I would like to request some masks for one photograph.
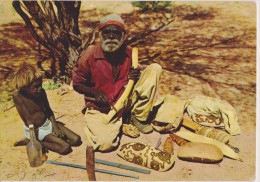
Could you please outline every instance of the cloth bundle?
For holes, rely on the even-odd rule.
[[[185,107],[189,116],[191,117],[193,121],[201,125],[218,128],[223,129],[225,129],[228,133],[232,135],[236,135],[241,134],[240,128],[238,124],[238,119],[237,114],[234,108],[226,101],[215,98],[199,95],[191,98],[186,101]]]
[[[181,123],[183,116],[185,112],[191,117],[193,121],[203,126],[213,127],[225,130],[232,135],[236,135],[241,134],[240,128],[238,124],[238,119],[237,114],[234,108],[226,101],[206,96],[200,95],[195,96],[185,100],[180,99],[177,97],[172,95],[168,95],[163,99],[159,100],[155,106],[159,106],[158,113],[157,111],[156,116],[152,124],[154,129],[160,132],[164,132],[173,131],[177,129]]]

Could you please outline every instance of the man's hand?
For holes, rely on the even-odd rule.
[[[106,94],[99,90],[94,90],[93,93],[94,97],[95,95],[95,100],[99,103],[106,105],[109,105],[109,100],[106,95]]]
[[[128,78],[134,80],[138,80],[140,76],[141,72],[141,69],[139,67],[134,69],[132,66],[130,69],[129,75],[128,73]]]

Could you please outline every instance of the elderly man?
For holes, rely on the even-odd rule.
[[[114,120],[108,124],[104,124],[103,120],[109,111],[111,105],[115,104],[124,91],[126,85],[131,78],[136,81],[132,92],[128,100],[127,108],[124,112],[124,117],[129,113],[128,121],[133,125],[141,132],[145,134],[152,132],[153,128],[147,119],[153,105],[154,97],[162,70],[161,66],[157,64],[152,64],[148,66],[141,72],[139,68],[133,69],[132,64],[132,49],[128,47],[124,44],[126,30],[124,22],[121,17],[115,14],[110,14],[101,19],[98,29],[99,31],[100,43],[88,47],[82,54],[78,61],[76,66],[73,71],[73,87],[77,92],[85,95],[86,112],[85,113],[87,125],[85,132],[87,136],[89,144],[96,150],[105,151],[109,150],[118,145],[120,139],[119,135],[122,124],[122,118]]]

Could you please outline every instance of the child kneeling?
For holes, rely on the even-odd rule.
[[[25,125],[24,126],[25,135],[27,139],[15,144],[16,146],[28,143],[30,138],[29,130],[28,126],[33,123],[35,130],[37,139],[41,142],[42,146],[50,150],[58,153],[64,155],[68,154],[72,151],[71,146],[78,146],[82,144],[80,136],[75,133],[66,127],[61,123],[56,121],[52,110],[50,107],[45,90],[42,87],[42,74],[39,69],[32,65],[27,63],[23,63],[16,71],[14,75],[13,80],[15,86],[18,90],[13,95],[13,99],[18,112]]]

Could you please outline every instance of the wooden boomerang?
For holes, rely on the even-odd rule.
[[[107,116],[104,124],[108,124],[116,114],[117,112],[115,111],[118,111],[122,109],[125,105],[125,102],[129,95],[132,90],[135,81],[133,80],[129,80],[123,93],[117,102],[114,106],[115,109],[111,110],[108,114]],[[138,67],[138,47],[137,49],[136,47],[132,49],[132,66],[134,69]]]

